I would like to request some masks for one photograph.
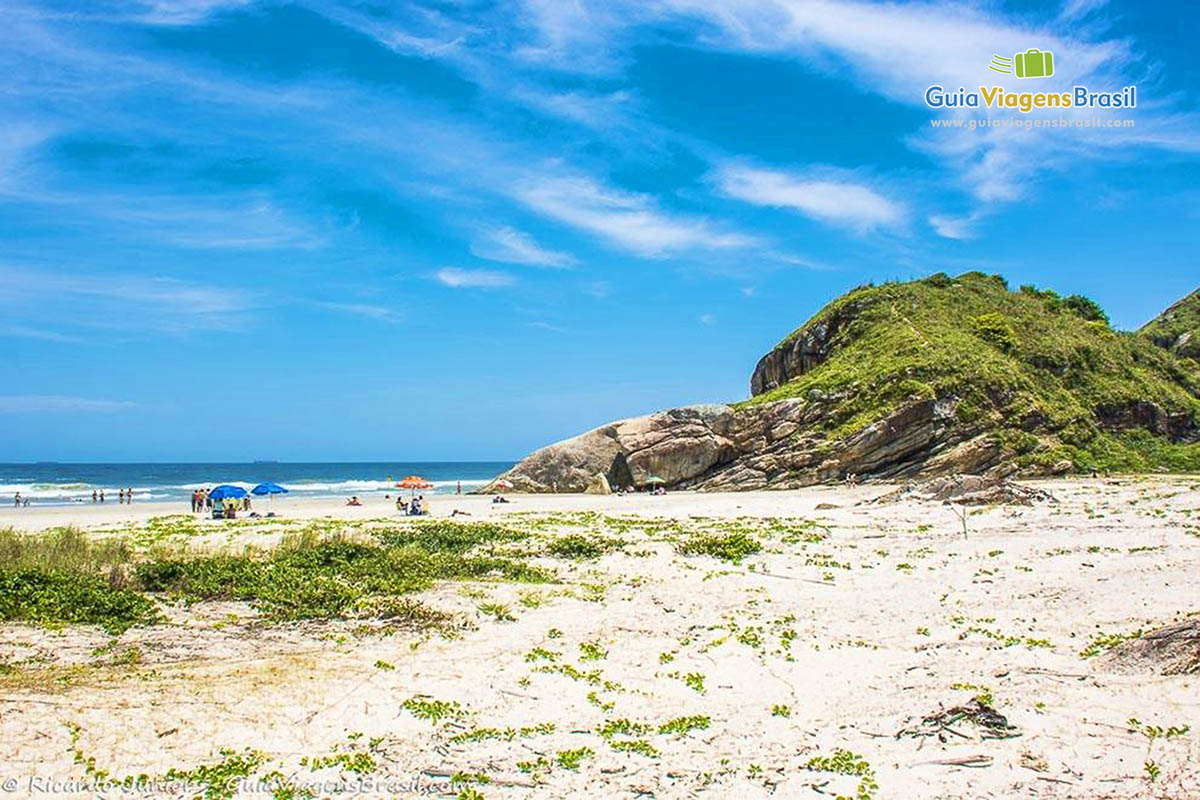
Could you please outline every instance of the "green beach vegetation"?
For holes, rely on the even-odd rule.
[[[285,535],[271,548],[246,547],[238,552],[209,552],[157,545],[139,550],[127,540],[65,528],[42,534],[24,534],[8,529],[0,530],[0,619],[46,624],[96,624],[115,635],[134,625],[155,623],[160,617],[156,599],[190,602],[209,600],[245,600],[270,621],[322,618],[372,617],[427,627],[447,623],[450,617],[403,596],[429,588],[437,580],[510,581],[538,583],[554,580],[554,575],[517,557],[494,555],[495,549],[524,538],[528,535],[499,525],[441,520],[345,532],[324,532],[319,525]]]

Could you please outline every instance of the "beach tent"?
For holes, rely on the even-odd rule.
[[[652,475],[648,477],[643,481],[643,485],[659,485],[666,484],[666,480],[656,475]]]

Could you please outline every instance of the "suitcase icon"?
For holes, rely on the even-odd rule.
[[[1031,48],[1024,53],[1017,53],[1014,57],[1015,73],[1018,78],[1027,78],[1050,77],[1054,74],[1053,56],[1050,51],[1041,51],[1035,48]]]

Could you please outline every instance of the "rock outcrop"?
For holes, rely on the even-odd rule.
[[[1175,303],[1140,329],[1139,333],[1148,338],[1156,344],[1180,356],[1200,361],[1200,289]]]
[[[1119,645],[1108,653],[1101,662],[1107,667],[1119,671],[1138,672],[1169,675],[1178,674],[1200,674],[1200,619],[1192,618],[1179,623],[1156,629]]]
[[[960,475],[956,474],[932,478],[921,482],[910,482],[868,502],[876,504],[888,504],[908,499],[961,505],[1032,505],[1036,503],[1057,503],[1056,498],[1046,490],[1022,485],[995,475]]]
[[[751,400],[739,404],[691,406],[615,422],[534,452],[503,476],[520,492],[583,492],[602,474],[611,487],[643,486],[654,475],[671,487],[710,490],[790,488],[849,479],[906,480],[959,474],[996,476],[1050,474],[1108,468],[1200,468],[1200,372],[1138,336],[1112,331],[1092,302],[1027,288],[1013,293],[996,277],[972,273],[953,279],[941,275],[911,283],[859,288],[828,306],[759,360],[750,380]]]

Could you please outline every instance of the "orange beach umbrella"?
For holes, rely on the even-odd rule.
[[[395,484],[396,488],[403,489],[408,489],[414,492],[419,489],[423,490],[432,489],[435,484],[420,476],[410,475]]]

